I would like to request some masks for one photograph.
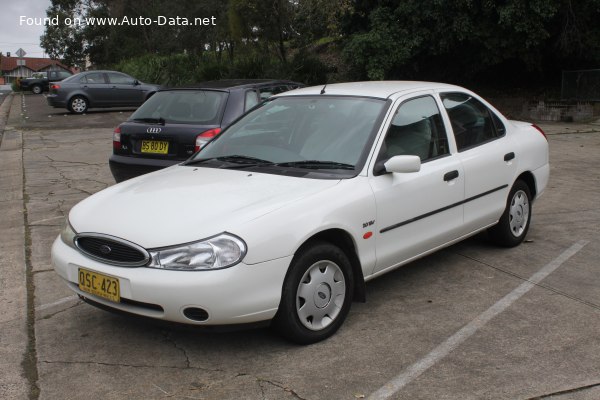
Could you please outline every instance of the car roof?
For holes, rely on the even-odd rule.
[[[395,94],[403,92],[411,92],[421,90],[437,90],[435,89],[466,90],[458,86],[448,84],[432,82],[410,81],[365,81],[361,82],[357,82],[339,83],[300,88],[293,91],[283,93],[275,97],[287,96],[310,95],[320,94],[324,88],[326,91],[322,94],[349,96],[347,95],[372,97],[386,99]]]
[[[203,82],[195,84],[163,89],[164,90],[194,89],[212,89],[227,90],[241,88],[260,86],[266,84],[290,84],[304,86],[303,84],[287,80],[265,79],[225,79],[223,80],[216,80]]]

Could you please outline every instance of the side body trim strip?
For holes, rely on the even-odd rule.
[[[384,228],[380,230],[380,233],[384,233],[389,231],[400,227],[417,221],[447,210],[464,204],[490,194],[508,187],[508,185],[506,184],[471,197],[464,200],[444,207],[424,214],[418,216],[390,226]]]

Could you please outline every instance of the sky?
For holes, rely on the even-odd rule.
[[[20,16],[25,16],[29,18],[41,18],[46,17],[46,9],[51,5],[51,0],[0,0],[0,50],[5,56],[8,51],[13,55],[20,47],[27,53],[24,57],[41,57],[45,56],[43,50],[39,45],[40,40],[39,38],[44,32],[45,26],[32,26],[20,25]]]

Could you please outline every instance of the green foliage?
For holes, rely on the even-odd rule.
[[[78,27],[48,26],[42,39],[42,45],[51,56],[64,59],[67,64],[81,66],[87,58],[94,66],[120,69],[146,81],[177,85],[222,78],[289,78],[316,85],[330,80],[387,79],[415,79],[449,81],[458,83],[512,81],[528,84],[549,77],[560,78],[560,69],[597,68],[600,63],[600,0],[392,0],[179,0],[52,0],[48,16],[71,17],[183,17],[189,18],[215,16],[217,26],[128,26],[90,25]]]

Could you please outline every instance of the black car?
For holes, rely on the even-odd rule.
[[[191,87],[160,90],[149,99],[123,123],[116,128],[113,135],[113,154],[108,161],[114,178],[118,182],[179,163],[187,159],[232,122],[253,107],[273,95],[303,86],[301,83],[281,80],[222,80],[207,82]]]
[[[49,91],[49,82],[56,82],[61,81],[73,75],[70,71],[50,71],[38,73],[34,74],[34,77],[30,78],[21,79],[19,82],[20,89],[24,91],[27,90],[31,90],[35,94],[40,94],[45,91]]]
[[[127,107],[135,107],[139,106],[161,88],[157,85],[144,83],[126,74],[116,71],[103,71],[99,70],[83,72],[67,78],[60,82],[50,82],[50,92],[46,98],[48,105],[57,108],[66,108],[73,113],[80,114],[87,112],[88,108]]]

